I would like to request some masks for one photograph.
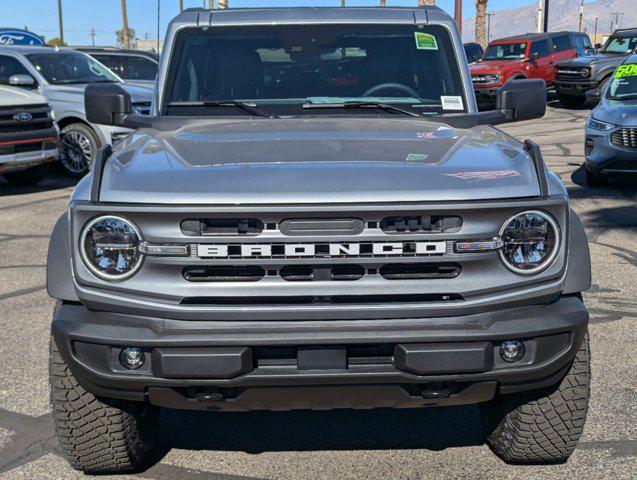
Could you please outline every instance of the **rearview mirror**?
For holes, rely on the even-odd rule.
[[[9,85],[16,86],[32,88],[34,87],[36,83],[33,77],[27,74],[17,74],[9,77]]]
[[[86,118],[91,123],[135,129],[147,125],[151,117],[136,114],[132,114],[131,98],[129,94],[122,86],[112,83],[105,84],[93,84],[86,87],[84,95]]]
[[[539,59],[539,55],[536,51],[535,53],[531,53],[529,56],[528,61],[535,61]]]
[[[502,86],[498,92],[496,102],[496,109],[504,115],[506,121],[511,122],[541,118],[545,115],[546,109],[547,96],[546,85],[543,79],[520,79],[509,81]]]

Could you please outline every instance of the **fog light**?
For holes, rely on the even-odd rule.
[[[135,347],[129,347],[122,349],[119,356],[119,360],[123,367],[130,370],[136,370],[140,368],[144,365],[145,359],[145,355],[143,351],[139,348]]]
[[[499,350],[501,358],[508,363],[512,363],[520,361],[523,357],[525,353],[525,348],[523,343],[516,340],[510,340],[502,343]]]

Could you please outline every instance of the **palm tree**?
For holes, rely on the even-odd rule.
[[[218,0],[218,8],[221,9],[227,9],[228,7],[228,1],[230,0]]]
[[[418,4],[419,6],[428,5],[435,5],[435,0],[418,0]]]
[[[484,48],[486,48],[488,44],[488,41],[486,37],[486,28],[487,10],[487,6],[488,0],[475,0],[476,9],[475,30],[476,42],[480,44]]]
[[[122,31],[123,41],[123,47],[126,49],[130,49],[130,33],[128,25],[127,14],[127,9],[126,0],[121,0],[122,17],[123,25]]]

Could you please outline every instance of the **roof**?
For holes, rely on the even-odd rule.
[[[280,24],[364,24],[383,23],[404,24],[427,23],[433,21],[443,22],[453,20],[443,10],[435,6],[417,7],[285,7],[216,9],[212,10],[200,8],[193,8],[185,10],[171,22],[174,24],[203,26],[224,24],[229,25],[262,25],[275,23]]]
[[[630,28],[622,29],[618,29],[614,31],[612,35],[626,36],[630,36],[637,35],[637,27],[632,27]]]
[[[115,47],[103,46],[105,47],[81,46],[71,46],[72,49],[87,53],[118,53],[136,55],[141,55],[156,59],[159,57],[155,52],[150,52],[145,50],[129,49],[122,49]]]
[[[2,45],[0,48],[0,52],[7,51],[12,51],[24,54],[29,54],[47,52],[55,52],[56,48],[51,46],[45,45],[40,46],[12,45]]]
[[[588,35],[584,32],[564,31],[555,31],[557,32],[535,33],[529,33],[506,37],[494,40],[490,43],[494,43],[508,41],[530,41],[541,40],[551,38],[557,36],[570,34],[573,35]]]

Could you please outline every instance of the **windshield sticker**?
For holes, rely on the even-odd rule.
[[[414,35],[416,43],[416,48],[419,50],[438,50],[437,42],[435,37],[430,34],[419,32],[414,32]]]
[[[443,110],[464,110],[463,100],[461,96],[440,96],[441,101]]]
[[[613,78],[624,78],[637,76],[637,64],[626,64],[618,67],[618,68]]]
[[[424,161],[428,158],[428,154],[421,154],[411,153],[406,156],[405,162],[420,162]]]

